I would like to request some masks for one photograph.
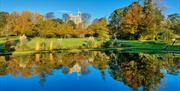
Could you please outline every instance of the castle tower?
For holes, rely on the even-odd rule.
[[[69,15],[70,17],[74,15],[73,14],[71,11]]]
[[[71,12],[69,16],[69,20],[73,21],[75,24],[80,24],[81,22],[81,13],[78,9],[77,15],[75,17]]]
[[[81,14],[81,13],[79,9],[78,10],[78,15],[80,18]]]

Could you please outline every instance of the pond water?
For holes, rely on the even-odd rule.
[[[64,51],[60,53],[44,53],[28,54],[20,55],[0,56],[0,91],[129,91],[134,90],[143,91],[180,91],[180,54],[168,53],[158,54],[152,53],[154,54],[144,53],[123,53],[116,51],[105,51],[107,52],[94,51],[70,52]]]

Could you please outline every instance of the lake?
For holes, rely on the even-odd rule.
[[[132,53],[124,52],[124,53],[116,51],[106,51],[102,52],[98,51],[87,51],[75,52],[63,51],[59,53],[55,52],[51,52],[47,53],[42,52],[34,54],[9,55],[0,57],[0,91],[130,91],[134,90],[143,91],[180,91],[180,54],[170,53]]]

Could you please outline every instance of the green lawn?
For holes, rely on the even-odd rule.
[[[88,38],[30,38],[23,47],[18,44],[20,43],[18,43],[15,45],[14,45],[16,49],[16,53],[20,53],[20,54],[24,52],[31,53],[31,52],[35,52],[35,47],[37,42],[39,42],[41,48],[43,48],[42,46],[43,42],[46,46],[44,47],[48,50],[50,47],[51,42],[52,44],[53,49],[79,49],[85,42],[86,41],[90,39]],[[112,50],[116,49],[119,50],[130,50],[139,51],[148,50],[155,51],[160,50],[160,51],[164,49],[167,45],[169,45],[168,50],[175,50],[180,51],[180,45],[178,44],[175,46],[171,46],[170,47],[171,43],[165,43],[162,41],[146,41],[128,40],[116,40],[118,46],[114,47],[107,47],[95,49],[83,49],[86,50],[107,50],[105,49]],[[6,40],[6,38],[0,38],[0,43],[3,44]],[[19,38],[17,37],[10,37],[10,40],[16,40]],[[99,41],[95,41],[99,44],[103,43],[100,41]],[[113,41],[112,39],[111,41]]]
[[[83,43],[89,38],[69,38],[65,39],[57,38],[34,38],[32,39],[26,43],[26,46],[30,48],[28,49],[35,49],[36,42],[40,42],[38,43],[43,44],[43,42],[46,46],[46,48],[49,48],[50,47],[50,43],[52,43],[53,47],[53,49],[59,49],[59,48],[63,49],[67,49],[78,48],[78,47],[83,45]]]
[[[141,48],[154,49],[160,49],[164,48],[167,44],[161,41],[150,41],[146,40],[148,41],[144,41],[130,40],[119,40],[119,43],[126,45],[133,48]]]
[[[110,40],[109,44],[108,42],[107,44],[104,48],[100,49],[96,49],[99,50],[112,50],[127,51],[143,52],[152,52],[150,51],[155,52],[170,51],[179,51],[180,53],[180,44],[176,44],[175,46],[171,46],[171,41],[170,43],[166,43],[162,41],[153,41],[147,40],[143,41],[131,40]],[[168,48],[167,46],[168,44]]]
[[[13,41],[14,40],[18,40],[20,38],[16,36],[12,36],[14,37],[8,37],[8,39]],[[0,43],[2,43],[6,42],[7,38],[5,37],[0,37]]]

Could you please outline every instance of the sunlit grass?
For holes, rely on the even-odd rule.
[[[18,43],[15,45],[14,45],[16,49],[15,54],[33,53],[35,52],[36,42],[39,42],[39,44],[45,43],[46,45],[46,50],[48,50],[51,42],[53,43],[52,47],[54,48],[52,49],[68,49],[72,50],[74,49],[81,50],[81,46],[89,39],[87,38],[31,38],[24,44],[26,45],[25,50],[21,50],[23,49],[19,46],[19,43]],[[143,40],[145,41],[129,40],[115,40],[119,42],[118,43],[118,44],[125,45],[124,47],[120,47],[106,48],[99,48],[95,49],[91,48],[83,48],[83,50],[122,50],[120,51],[124,50],[137,51],[137,52],[142,51],[150,51],[154,52],[156,51],[160,51],[164,50],[164,48],[168,45],[169,45],[168,50],[177,51],[179,51],[180,49],[180,45],[178,44],[174,46],[171,46],[171,43],[165,43],[162,41],[151,41]],[[5,42],[6,38],[0,38],[0,41],[1,45]],[[10,40],[18,40],[18,37],[10,37]],[[102,42],[103,41],[98,41],[96,40],[97,43],[101,44]],[[114,40],[110,40],[113,41],[115,41]],[[40,47],[42,47],[41,44]],[[3,49],[3,47],[0,48]]]
[[[65,38],[67,39],[63,38],[35,38],[31,39],[30,41],[28,41],[26,45],[31,49],[35,49],[36,42],[39,42],[41,45],[41,43],[45,43],[48,49],[50,42],[54,43],[53,44],[53,49],[61,48],[65,49],[78,48],[78,47],[83,45],[84,41],[85,41],[89,38]]]

